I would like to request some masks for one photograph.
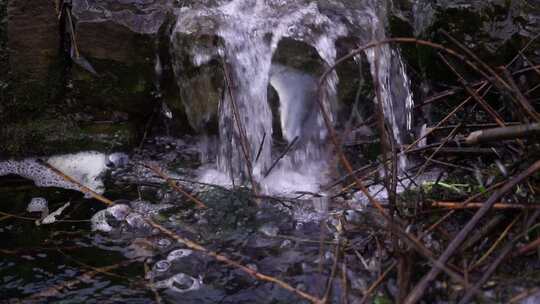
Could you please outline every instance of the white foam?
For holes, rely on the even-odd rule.
[[[82,152],[74,154],[69,154],[53,156],[43,160],[74,179],[83,185],[99,193],[104,193],[104,185],[101,177],[106,170],[107,159],[106,155],[98,152]],[[74,190],[80,190],[78,186],[72,183],[67,181],[39,162],[34,158],[29,158],[19,161],[11,160],[0,162],[0,176],[11,174],[17,175],[34,181],[35,185],[39,187],[56,187]]]
[[[49,211],[48,207],[48,203],[46,199],[41,197],[35,197],[37,198],[32,198],[31,201],[27,207],[27,211],[30,212],[43,212],[47,214],[48,214]]]
[[[295,170],[292,169],[287,166],[281,166],[275,169],[265,178],[260,182],[264,193],[285,196],[298,196],[298,193],[304,192],[309,193],[318,193],[320,190],[321,183],[324,183],[325,179],[322,172],[318,171],[321,167],[317,165],[312,164],[308,167],[302,168]]]
[[[107,170],[107,158],[105,154],[97,152],[81,152],[81,153],[56,156],[47,159],[47,162],[53,166],[76,180],[83,185],[99,193],[103,193],[105,189],[101,175]]]

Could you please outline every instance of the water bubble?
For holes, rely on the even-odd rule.
[[[170,279],[170,288],[175,291],[178,292],[182,293],[187,292],[192,290],[196,290],[200,289],[201,285],[201,281],[194,278],[185,274],[181,273],[176,275]]]
[[[159,239],[157,243],[159,247],[164,248],[165,248],[169,247],[172,243],[172,241],[166,238],[162,238],[164,239]]]
[[[145,220],[140,214],[136,213],[130,213],[126,218],[127,223],[132,227],[138,229],[144,229],[149,227]]]
[[[107,209],[109,214],[113,216],[117,220],[121,221],[125,220],[131,211],[130,207],[124,204],[117,204]]]
[[[154,283],[154,287],[161,289],[168,288],[176,292],[183,293],[194,290],[200,289],[202,285],[202,280],[194,278],[183,273],[179,273],[168,279]]]
[[[168,255],[167,260],[172,262],[173,261],[190,255],[194,252],[193,251],[188,249],[179,249],[173,251]]]
[[[113,228],[108,222],[107,217],[107,209],[98,212],[92,216],[91,220],[92,230],[93,231],[112,232]]]
[[[171,263],[169,261],[165,260],[160,260],[162,261],[158,261],[154,266],[154,270],[157,272],[165,272],[171,267]]]
[[[91,220],[92,226],[92,230],[95,231],[110,232],[116,227],[120,226],[120,223],[124,221],[131,213],[131,209],[129,206],[122,204],[118,204],[108,208],[95,213]]]

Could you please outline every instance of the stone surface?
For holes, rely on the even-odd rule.
[[[82,61],[88,63],[91,68],[80,65],[75,65],[72,70],[74,90],[76,98],[81,102],[94,108],[121,111],[128,114],[130,120],[143,124],[152,113],[158,104],[154,99],[156,88],[157,76],[155,70],[157,47],[160,38],[159,31],[167,19],[169,1],[121,1],[99,0],[89,1],[75,0],[72,9],[75,30],[76,46]]]
[[[10,0],[7,7],[8,23],[8,46],[10,50],[10,64],[12,72],[19,77],[29,81],[46,81],[50,76],[51,70],[55,69],[58,63],[60,54],[60,38],[59,25],[57,15],[53,1],[43,0],[28,1],[20,0]]]
[[[0,142],[0,157],[7,155],[40,153],[58,149],[80,149],[89,138],[113,138],[119,133],[121,147],[133,141],[150,116],[165,102],[173,113],[172,131],[193,130],[198,133],[216,133],[218,104],[226,92],[221,60],[222,42],[212,19],[192,24],[193,28],[182,33],[172,31],[180,3],[172,0],[72,0],[76,48],[80,56],[75,62],[87,62],[86,67],[73,62],[68,70],[62,58],[69,55],[63,48],[61,30],[70,31],[69,23],[60,27],[53,1],[0,0],[0,4],[7,9],[0,14],[0,59],[2,63],[0,81]],[[537,35],[540,24],[540,13],[528,2],[491,0],[487,1],[422,1],[400,0],[382,6],[376,11],[389,15],[388,36],[414,36],[451,45],[438,31],[444,28],[492,65],[506,64],[528,42]],[[352,49],[380,36],[378,32],[369,32],[368,16],[362,15],[362,7],[371,1],[325,0],[315,3],[323,14],[346,25],[346,34],[337,40],[337,58],[346,54]],[[291,34],[279,43],[273,61],[318,77],[326,67],[313,46],[317,42],[310,36],[296,35],[293,28]],[[417,100],[436,91],[435,82],[447,83],[453,79],[439,63],[432,50],[412,45],[402,45],[401,50],[409,66],[430,82],[424,91],[419,89],[423,84],[413,79]],[[351,105],[360,95],[366,105],[373,100],[368,64],[360,72],[354,61],[350,60],[338,68],[338,98],[341,104]],[[525,50],[526,57],[536,64],[540,61],[540,39]],[[188,4],[192,6],[209,7],[216,5],[214,0],[201,0]],[[321,30],[316,21],[305,19],[311,34]],[[274,93],[269,87],[274,113],[278,107]],[[514,65],[514,69],[525,67],[527,63],[520,59]],[[115,124],[119,124],[125,132],[117,133]],[[366,37],[362,42],[353,36]],[[10,49],[8,62],[6,48]],[[88,71],[90,65],[96,73]],[[53,142],[57,147],[48,147]]]
[[[177,111],[184,109],[188,120],[191,126],[196,132],[203,133],[208,133],[215,129],[217,125],[217,117],[218,105],[225,92],[225,80],[222,65],[222,60],[218,51],[221,45],[220,38],[210,31],[204,30],[195,34],[186,34],[179,32],[174,33],[171,40],[171,51],[173,54],[173,65],[180,96],[179,102],[173,102],[170,104],[173,109]]]
[[[528,43],[532,42],[524,52],[529,61],[537,65],[540,61],[540,41],[534,38],[538,33],[540,26],[540,6],[526,1],[503,1],[499,0],[477,1],[463,1],[459,0],[445,1],[417,1],[404,0],[396,2],[389,16],[390,21],[389,29],[394,37],[408,37],[412,36],[442,44],[455,50],[460,50],[457,46],[448,40],[439,30],[444,29],[489,65],[494,67],[508,64]],[[460,86],[455,77],[438,58],[437,53],[428,47],[406,44],[401,44],[401,50],[411,70],[410,76],[416,74],[421,77],[414,77],[413,82],[417,103],[425,98],[445,89],[438,84],[454,84]],[[422,111],[426,112],[423,119],[428,124],[441,118],[449,110],[443,105],[439,103],[440,107],[423,106]],[[508,69],[515,70],[531,65],[522,58],[518,58]],[[468,79],[479,79],[479,75],[468,71],[462,71]],[[540,80],[534,73],[529,73],[526,80],[534,83]],[[460,99],[450,100],[449,107],[456,106]],[[500,107],[501,99],[493,100],[495,108]],[[539,91],[533,93],[529,98],[538,98]],[[455,60],[456,66],[463,66],[462,62]],[[523,87],[531,87],[530,84],[522,83]]]

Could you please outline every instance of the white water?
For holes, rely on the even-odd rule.
[[[247,178],[246,154],[252,166],[252,174],[266,192],[275,193],[298,191],[317,192],[320,184],[324,183],[327,175],[327,132],[316,99],[316,88],[319,75],[312,75],[284,66],[272,63],[272,58],[280,40],[286,37],[311,45],[328,67],[336,61],[336,40],[341,37],[356,37],[363,43],[385,39],[384,11],[374,1],[363,1],[352,8],[340,7],[341,3],[329,1],[322,4],[306,1],[265,0],[233,0],[229,1],[217,1],[216,5],[196,6],[179,10],[177,23],[173,32],[197,35],[214,35],[221,38],[222,44],[215,49],[201,48],[200,44],[194,46],[192,62],[196,65],[206,64],[213,56],[220,56],[226,64],[226,68],[230,81],[231,92],[226,92],[219,106],[219,125],[220,139],[216,170],[207,170],[202,173],[204,181],[231,185],[232,181],[245,182]],[[410,93],[408,80],[398,52],[386,45],[366,52],[372,67],[372,75],[378,75],[385,115],[392,128],[396,142],[402,144],[411,126],[412,97]],[[299,138],[291,151],[265,179],[264,176],[277,155],[272,155],[272,114],[267,99],[267,89],[270,84],[279,94],[282,135],[290,143]],[[333,113],[336,106],[338,77],[335,72],[330,74],[323,88],[326,98],[322,101],[333,122]],[[244,135],[248,151],[242,151],[242,139]],[[256,157],[264,137],[264,143],[258,159]],[[380,68],[375,73],[375,60]]]
[[[54,156],[44,159],[48,163],[79,182],[83,185],[99,193],[103,193],[104,187],[102,176],[107,168],[108,159],[107,155],[96,152],[83,152],[79,153]],[[0,176],[11,174],[17,175],[34,181],[35,185],[39,187],[56,187],[80,191],[78,186],[65,180],[33,158],[29,158],[21,161],[11,160],[0,162]]]

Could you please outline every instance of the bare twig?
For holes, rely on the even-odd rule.
[[[439,258],[437,263],[445,264],[464,241],[477,224],[480,219],[487,213],[496,202],[516,185],[540,169],[540,161],[537,161],[526,170],[512,179],[490,197],[452,241],[447,248]],[[421,298],[431,281],[436,278],[441,271],[438,266],[434,266],[422,279],[409,294],[404,303],[409,304],[416,303]]]
[[[482,207],[485,203],[476,202],[472,202],[465,204],[461,202],[452,202],[436,201],[431,203],[431,207],[437,208],[441,208],[457,210],[462,209],[477,209]],[[532,204],[528,205],[522,204],[495,203],[492,208],[495,209],[540,209],[540,204]]]
[[[536,210],[531,216],[526,223],[526,227],[525,232],[515,237],[506,244],[494,261],[488,268],[482,276],[481,279],[474,284],[474,288],[479,288],[485,284],[485,283],[510,252],[513,248],[516,242],[522,237],[528,233],[529,228],[537,219],[540,215],[540,210]],[[462,304],[469,303],[472,298],[474,294],[471,290],[467,290],[466,294],[464,296],[458,304]],[[535,165],[539,163],[537,162]]]
[[[372,294],[384,281],[386,277],[393,269],[397,264],[396,262],[392,262],[392,264],[385,270],[383,274],[381,274],[377,280],[370,286],[364,295],[360,303],[366,303],[370,298]]]
[[[237,104],[232,89],[232,84],[228,69],[225,60],[223,60],[223,66],[224,72],[227,88],[230,98],[231,105],[235,122],[239,131],[240,140],[241,144],[241,149],[244,156],[248,173],[249,178],[252,186],[252,190],[256,197],[258,194],[258,185],[255,180],[253,176],[253,166],[251,161],[251,157],[250,148],[247,142],[247,133],[241,121],[240,114],[238,110]],[[260,202],[257,198],[256,201],[258,205]]]
[[[489,129],[485,130],[481,130],[470,133],[466,139],[466,143],[471,145],[481,143],[504,140],[523,138],[526,138],[530,136],[540,136],[540,123],[532,123],[534,124],[529,124],[510,126],[506,127]]]
[[[156,166],[154,166],[147,164],[143,164],[143,166],[149,169],[166,181],[174,190],[180,193],[185,196],[191,201],[195,203],[199,208],[207,208],[207,206],[201,201],[181,188],[177,182],[169,177],[169,176],[162,171]]]
[[[67,175],[53,166],[46,162],[38,159],[38,162],[42,164],[58,175],[65,180],[77,186],[83,193],[91,195],[94,198],[107,205],[112,205],[115,203],[114,202],[110,200],[99,194],[93,190],[83,185],[71,177]]]
[[[259,147],[255,160],[255,162],[258,162],[259,159],[263,149],[265,142],[267,134],[265,131],[263,134],[263,137],[259,146]]]
[[[293,140],[286,148],[282,154],[276,159],[267,171],[264,176],[266,178],[272,171],[279,162],[292,148],[296,143],[298,141],[299,137],[298,136],[293,139]]]

